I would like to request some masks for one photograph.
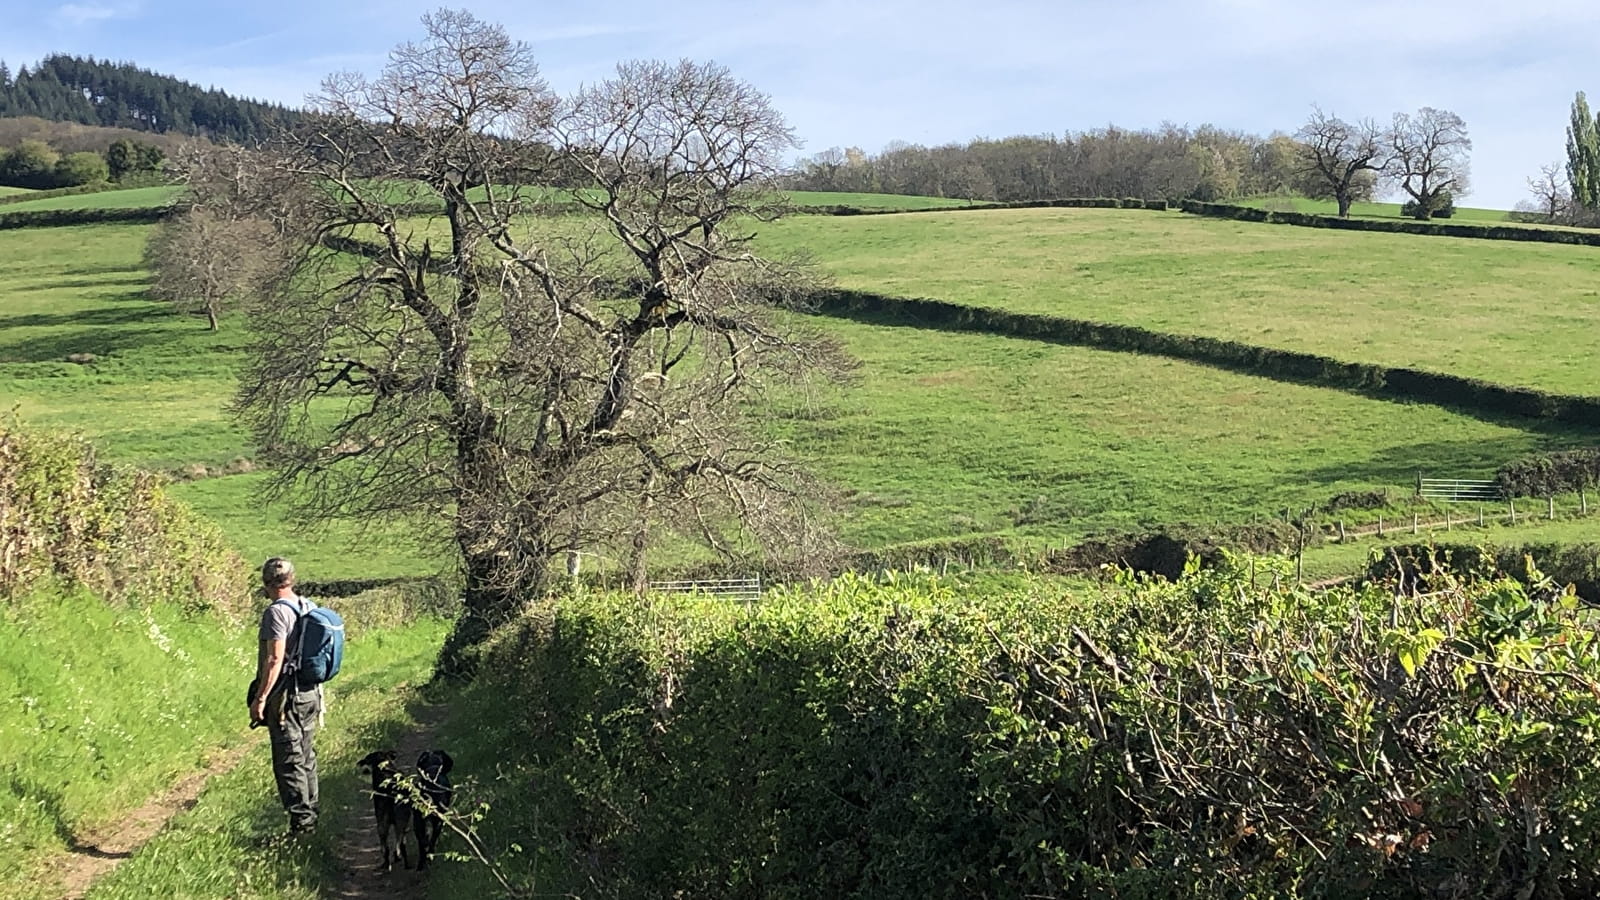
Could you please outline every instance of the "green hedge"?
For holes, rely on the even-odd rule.
[[[26,211],[0,214],[0,230],[39,227],[57,227],[104,223],[136,223],[145,224],[159,222],[170,213],[170,208],[107,208],[103,209],[71,209]]]
[[[979,203],[956,207],[939,207],[904,209],[875,209],[844,205],[812,205],[796,207],[798,212],[810,214],[844,216],[869,215],[887,215],[1016,209],[1065,208],[1138,209],[1164,211],[1169,207],[1165,200],[1149,200],[1134,198],[1061,198],[1049,200]]]
[[[1502,492],[1508,496],[1546,497],[1588,489],[1600,482],[1600,448],[1585,448],[1573,450],[1532,455],[1515,460],[1501,467],[1494,477]]]
[[[1135,326],[1023,313],[924,299],[894,298],[867,292],[839,290],[815,296],[808,309],[816,313],[878,324],[906,325],[1037,339],[1070,345],[1145,353],[1190,361],[1245,373],[1454,408],[1481,414],[1549,419],[1600,426],[1600,398],[1552,393],[1534,389],[1505,386],[1474,378],[1405,368],[1346,362],[1317,354],[1263,347],[1222,339],[1166,333]]]
[[[99,183],[61,188],[31,191],[25,193],[4,195],[0,197],[0,206],[12,204],[72,195],[102,192],[118,188],[122,186],[108,181]]]
[[[1389,588],[1309,594],[1291,588],[1254,590],[1240,571],[1202,573],[1179,585],[1131,581],[1078,598],[1045,588],[974,599],[936,581],[877,584],[849,578],[754,605],[591,597],[540,608],[496,635],[446,734],[461,772],[479,772],[487,790],[486,844],[521,887],[587,896],[925,898],[1008,897],[1239,898],[1433,897],[1442,884],[1456,897],[1588,897],[1600,892],[1600,737],[1591,689],[1600,677],[1597,637],[1571,605],[1533,606],[1516,583],[1504,582],[1397,602]],[[483,873],[466,873],[447,896],[498,894]]]
[[[1470,238],[1538,242],[1591,246],[1600,246],[1600,231],[1588,232],[1494,224],[1469,224],[1449,222],[1361,219],[1292,212],[1282,212],[1225,204],[1185,200],[1179,206],[1185,212],[1197,215],[1256,222],[1350,230],[1414,234]]]

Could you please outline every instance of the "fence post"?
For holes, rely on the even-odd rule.
[[[1510,524],[1515,527],[1516,524],[1516,514],[1514,498],[1508,498],[1508,503],[1510,519]]]
[[[1384,536],[1384,519],[1380,514],[1377,524],[1377,533],[1379,537]]]
[[[1587,516],[1587,509],[1586,492],[1584,488],[1580,487],[1580,502],[1581,514]]]
[[[1485,527],[1485,516],[1483,506],[1481,502],[1478,505],[1478,523],[1480,528]]]
[[[1548,499],[1548,517],[1551,521],[1555,519],[1555,507],[1553,493]]]
[[[1453,524],[1452,520],[1451,507],[1446,503],[1445,513],[1446,527],[1447,532],[1452,530]]]
[[[1412,519],[1412,534],[1414,535],[1418,534],[1419,520],[1418,514],[1414,512]]]
[[[1341,520],[1337,522],[1338,526],[1339,538],[1341,544],[1347,540],[1347,536],[1344,522]]]

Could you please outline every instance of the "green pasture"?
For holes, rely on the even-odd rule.
[[[1581,444],[1593,437],[1562,429],[1533,428],[1523,421],[1489,422],[1427,405],[1398,403],[1222,371],[1179,361],[1006,338],[815,319],[865,363],[860,383],[817,404],[780,409],[772,427],[835,482],[853,491],[845,535],[866,546],[937,537],[998,533],[1058,542],[1094,531],[1178,522],[1238,522],[1270,517],[1285,507],[1305,508],[1342,491],[1387,488],[1402,496],[1419,471],[1488,478],[1501,463],[1526,452]]]
[[[265,476],[254,470],[250,438],[227,413],[244,338],[237,320],[226,318],[221,332],[209,333],[201,318],[184,316],[147,296],[149,278],[140,261],[150,225],[96,225],[0,231],[0,405],[27,423],[76,429],[96,440],[108,460],[171,473],[179,481],[171,492],[222,524],[248,559],[291,554],[311,580],[428,574],[440,567],[439,554],[422,554],[403,532],[343,520],[312,532],[290,520],[283,504],[268,504]],[[88,353],[93,360],[75,363],[66,359]]]
[[[1600,332],[1600,250],[1586,247],[1296,228],[1146,211],[1082,209],[1033,209],[866,217],[794,217],[760,229],[766,250],[808,250],[845,288],[1125,324],[1333,356],[1343,360],[1422,368],[1560,392],[1600,394],[1600,369],[1591,364],[1593,335]]]
[[[75,194],[6,204],[4,213],[56,210],[143,208],[165,206],[175,198],[182,188],[174,186],[154,186]]]
[[[28,194],[34,192],[30,189],[0,185],[0,197]]]

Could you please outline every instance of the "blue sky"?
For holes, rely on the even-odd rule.
[[[928,144],[1119,125],[1131,127],[1208,123],[1255,132],[1293,131],[1315,103],[1346,118],[1377,117],[1427,105],[1454,110],[1466,120],[1474,140],[1472,205],[1507,208],[1527,195],[1524,180],[1542,164],[1564,159],[1564,126],[1575,90],[1600,91],[1594,41],[1600,30],[1600,1],[1532,0],[1522,3],[1431,0],[1346,0],[1337,4],[1291,0],[966,0],[813,0],[803,4],[724,0],[537,2],[495,0],[466,6],[532,44],[552,85],[562,92],[605,76],[617,60],[637,58],[716,60],[772,95],[811,152],[851,144],[875,152],[893,139]],[[246,96],[297,104],[330,72],[346,68],[375,73],[392,45],[419,35],[418,16],[438,3],[286,0],[247,4],[144,0],[0,1],[0,56],[14,68],[55,50],[118,59]]]

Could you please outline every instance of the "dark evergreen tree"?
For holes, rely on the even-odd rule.
[[[209,89],[123,63],[54,54],[41,61],[33,70],[21,66],[14,78],[0,79],[0,116],[36,116],[52,120],[166,133],[174,132],[249,143],[263,138],[279,127],[294,123],[301,113],[283,106],[236,98],[214,88]]]

